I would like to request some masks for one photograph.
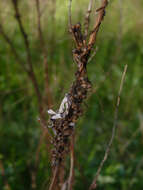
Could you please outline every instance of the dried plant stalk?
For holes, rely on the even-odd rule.
[[[74,181],[74,164],[75,160],[74,151],[74,140],[75,138],[74,133],[71,138],[70,154],[71,162],[70,160],[71,163],[70,170],[68,182],[68,190],[72,190],[73,185]]]
[[[53,171],[53,179],[50,188],[50,190],[54,189],[55,186],[58,185],[58,176],[59,168],[62,163],[65,159],[66,156],[69,152],[70,142],[74,131],[75,125],[78,119],[82,114],[82,104],[91,88],[91,83],[88,78],[87,73],[86,67],[94,44],[95,44],[97,34],[101,23],[103,19],[105,14],[104,14],[106,6],[108,1],[104,0],[100,9],[98,9],[99,14],[93,31],[90,36],[89,41],[85,43],[84,35],[82,32],[80,23],[72,25],[71,16],[71,0],[69,0],[69,29],[72,35],[76,47],[73,51],[73,58],[77,66],[77,71],[75,74],[75,80],[72,85],[69,91],[65,96],[58,111],[56,112],[52,110],[48,110],[49,116],[50,114],[49,126],[53,131],[53,140],[52,142],[54,146],[53,151],[53,157],[52,161]],[[69,189],[72,189],[72,184],[71,184],[73,180],[70,180]],[[87,26],[89,21],[86,16],[87,24]],[[91,10],[91,5],[90,8]]]
[[[45,118],[45,114],[46,115],[43,111],[44,110],[43,103],[43,98],[41,94],[38,82],[33,68],[32,60],[31,56],[30,47],[28,36],[28,35],[26,32],[22,22],[20,13],[18,5],[19,1],[17,0],[11,0],[12,3],[15,11],[15,18],[17,22],[22,36],[24,40],[25,47],[27,55],[27,58],[25,62],[19,55],[12,41],[9,37],[7,33],[5,32],[2,24],[0,22],[0,33],[3,37],[10,47],[13,54],[16,60],[22,67],[24,71],[25,72],[26,72],[29,78],[33,85],[38,102],[38,105],[40,117],[41,120],[40,121],[44,127],[44,129],[42,126],[42,130],[48,135],[48,139],[50,139],[50,134],[47,126],[47,122]],[[46,126],[46,130],[45,128]]]
[[[115,136],[115,134],[117,127],[118,111],[119,111],[120,99],[121,94],[124,82],[126,73],[127,71],[127,65],[125,65],[121,80],[120,86],[117,99],[116,108],[115,107],[114,121],[113,125],[111,138],[107,147],[102,161],[101,162],[97,171],[94,179],[89,189],[90,190],[96,189],[97,185],[97,180],[102,169],[104,164],[108,157],[111,147],[112,144]]]
[[[22,35],[24,42],[27,55],[27,63],[29,68],[28,68],[27,72],[29,76],[30,77],[34,87],[38,100],[39,106],[39,110],[42,110],[41,101],[42,103],[42,98],[39,88],[38,82],[35,75],[32,63],[31,55],[30,46],[28,38],[28,36],[25,30],[22,22],[20,13],[18,5],[18,0],[11,0],[15,11],[15,17],[17,21],[18,25]]]
[[[36,4],[37,16],[37,22],[38,32],[40,43],[40,47],[42,51],[44,67],[44,71],[45,77],[44,76],[45,82],[44,80],[45,84],[45,91],[44,96],[45,96],[44,98],[45,106],[51,107],[52,103],[53,102],[50,88],[49,83],[49,73],[47,54],[48,56],[47,50],[45,44],[45,42],[42,30],[41,19],[40,1],[41,0],[35,0]]]
[[[90,16],[92,8],[93,0],[90,0],[88,7],[88,8],[85,18],[85,24],[84,22],[85,27],[85,31],[84,35],[85,39],[87,38],[89,27],[90,20]]]
[[[83,35],[81,31],[81,26],[79,22],[78,24],[74,25],[72,25],[71,30],[72,35],[76,45],[76,49],[73,50],[73,57],[77,65],[77,71],[75,75],[75,81],[72,85],[70,90],[69,91],[65,96],[61,105],[57,113],[52,110],[47,110],[50,115],[50,126],[53,130],[54,134],[54,139],[53,143],[55,144],[54,157],[53,162],[53,166],[57,165],[58,164],[62,161],[64,153],[65,153],[69,150],[66,150],[67,145],[69,141],[68,142],[69,137],[71,137],[74,127],[75,124],[77,120],[82,114],[82,109],[81,107],[82,103],[87,96],[88,91],[91,89],[91,84],[88,78],[86,68],[87,63],[90,56],[91,48],[92,48],[89,44],[85,46],[84,42]],[[103,16],[100,16],[100,20],[98,17],[98,21],[96,25],[99,25],[103,19]],[[97,31],[93,31],[95,32],[92,44],[95,43],[96,35],[97,35]],[[107,4],[107,2],[105,7],[105,1],[103,1],[103,5],[102,6],[101,11],[104,12],[103,7],[106,8]],[[64,109],[64,103],[66,108]],[[91,41],[91,37],[89,40]],[[67,108],[66,106],[67,103]]]
[[[88,45],[91,47],[93,47],[94,43],[95,43],[98,31],[102,21],[104,19],[105,13],[105,8],[106,8],[108,4],[108,0],[103,0],[102,2],[102,6],[98,9],[96,11],[98,14],[94,27],[89,39]]]
[[[69,29],[75,43],[75,48],[73,51],[73,58],[77,66],[77,70],[75,74],[75,80],[72,85],[68,92],[63,99],[63,100],[58,111],[48,110],[50,117],[49,122],[49,126],[52,130],[53,136],[48,131],[49,139],[52,137],[51,143],[53,144],[52,159],[52,163],[53,175],[50,186],[50,190],[54,190],[58,188],[60,179],[59,178],[59,172],[62,165],[66,157],[69,152],[72,137],[74,134],[75,125],[78,119],[82,114],[82,104],[91,88],[91,83],[88,78],[86,67],[90,59],[92,50],[94,45],[96,41],[97,34],[99,30],[101,22],[102,22],[105,15],[105,9],[108,3],[108,0],[103,0],[102,3],[101,8],[97,9],[98,15],[93,30],[89,36],[89,40],[85,39],[88,35],[90,16],[92,4],[92,0],[90,0],[88,10],[85,19],[85,30],[83,34],[80,23],[72,25],[71,12],[71,6],[72,0],[69,0]],[[38,99],[39,106],[40,120],[41,125],[49,131],[45,117],[45,113],[43,107],[43,98],[39,89],[39,87],[33,68],[29,41],[28,36],[23,25],[20,14],[18,4],[19,0],[11,0],[15,11],[15,17],[19,26],[24,42],[27,54],[27,58],[26,65],[21,62],[21,63],[31,80],[35,89],[36,94]],[[67,183],[69,189],[72,189],[73,181],[73,174],[74,146],[72,146],[71,157],[71,174],[69,179]],[[42,45],[44,42],[41,27],[40,13],[39,0],[36,0],[37,5],[38,21],[38,27],[40,40]],[[20,59],[13,45],[7,35],[3,31],[2,27],[0,25],[0,33],[2,33],[4,37],[11,47],[16,59],[20,61]],[[42,51],[46,54],[45,50]]]

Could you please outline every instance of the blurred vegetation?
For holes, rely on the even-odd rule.
[[[139,190],[143,189],[143,102],[143,86],[142,82],[143,78],[142,66],[143,56],[143,22],[142,18],[143,6],[143,0],[133,1],[127,0],[125,1],[121,0],[115,1],[111,0],[107,9],[106,16],[99,33],[96,45],[98,49],[96,56],[88,66],[88,73],[93,85],[93,92],[89,94],[89,97],[86,103],[84,116],[79,121],[76,127],[76,149],[75,190],[79,190],[88,189],[102,158],[111,134],[116,98],[124,65],[128,63],[128,69],[120,105],[117,134],[109,157],[99,177],[99,190],[113,190],[118,189],[123,190],[134,189]],[[38,114],[37,101],[32,85],[26,74],[14,58],[6,41],[0,35],[0,190],[30,190],[33,188],[32,183],[32,177],[38,144],[40,139],[41,129],[37,121]],[[41,1],[42,19],[42,28],[48,52],[49,75],[49,81],[54,101],[54,107],[58,106],[62,98],[69,88],[73,80],[76,67],[72,59],[72,50],[73,46],[71,38],[68,32],[68,1],[59,0],[55,1],[49,0]],[[29,36],[33,65],[42,92],[44,83],[43,74],[43,59],[39,42],[35,1],[22,0],[20,3],[20,8],[25,28]],[[12,5],[10,0],[1,1],[0,2],[0,22],[2,23],[7,34],[12,40],[21,58],[25,61],[26,57],[25,48],[22,37],[15,19]],[[36,176],[36,182],[37,190],[43,190],[47,189],[50,178],[50,166],[46,140],[40,147],[40,154]],[[74,22],[83,21],[85,11],[87,8],[88,0],[73,1],[72,12]],[[100,1],[96,0],[94,7],[98,5]],[[93,16],[91,21],[94,22]]]

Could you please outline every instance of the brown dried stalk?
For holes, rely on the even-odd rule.
[[[41,94],[40,92],[38,83],[34,72],[32,62],[30,50],[28,37],[27,33],[26,33],[22,23],[21,17],[18,6],[18,0],[12,0],[12,2],[15,12],[15,17],[18,23],[22,36],[23,37],[26,50],[27,54],[27,63],[29,67],[27,72],[29,76],[30,77],[34,87],[38,100],[39,104],[39,109],[42,110],[41,104],[42,100]]]
[[[71,32],[72,26],[72,21],[71,10],[72,0],[69,0],[69,13],[68,11],[69,19],[69,28]]]
[[[21,64],[21,65],[23,69],[27,74],[32,83],[38,100],[39,112],[41,120],[41,123],[45,126],[47,126],[47,123],[45,118],[45,114],[43,111],[44,106],[43,105],[43,98],[40,91],[38,82],[35,75],[32,63],[32,61],[30,49],[30,44],[28,38],[28,36],[26,32],[22,22],[20,13],[18,5],[19,1],[17,0],[12,0],[12,4],[14,8],[16,21],[17,21],[19,28],[23,38],[26,51],[27,55],[27,57],[26,62],[21,59],[16,50],[13,43],[6,33],[5,32],[3,28],[2,24],[0,24],[0,32],[5,40],[9,45],[14,56],[18,63]],[[43,132],[43,134],[48,135],[48,139],[50,142],[50,138],[49,134],[45,128],[42,128]],[[38,159],[38,155],[37,157],[39,150],[39,146],[36,153],[36,160]],[[35,180],[35,175],[33,172],[32,179]],[[43,32],[39,31],[41,36],[42,33]],[[36,184],[35,182],[31,184]],[[39,19],[38,21],[40,22]],[[39,29],[40,31],[40,26]],[[43,138],[42,136],[41,138]]]
[[[57,166],[54,171],[53,174],[53,175],[49,189],[49,190],[53,190],[56,189],[57,184],[57,180],[59,168],[59,166]]]
[[[95,43],[98,31],[102,21],[104,19],[105,13],[105,8],[106,8],[108,4],[108,0],[103,0],[102,3],[101,7],[95,11],[99,14],[98,15],[92,32],[90,35],[89,39],[88,46],[92,48]]]
[[[13,54],[18,63],[19,64],[20,64],[23,69],[27,74],[30,80],[32,81],[35,92],[38,98],[38,100],[41,100],[41,96],[37,82],[36,77],[35,79],[35,75],[29,68],[29,64],[25,63],[20,57],[17,52],[12,41],[11,40],[5,32],[1,23],[0,24],[0,33],[3,37],[10,47],[11,51]],[[40,110],[40,106],[39,104],[39,108]]]
[[[49,86],[49,76],[47,56],[47,51],[45,45],[45,43],[42,30],[41,21],[41,17],[40,2],[39,0],[35,0],[36,4],[37,16],[37,22],[38,34],[40,42],[40,48],[41,48],[44,61],[43,63],[44,67],[45,80],[44,80],[45,85],[43,99],[45,109],[48,107],[46,106],[51,107],[52,103],[52,97],[51,92]],[[39,142],[37,147],[36,156],[36,162],[35,167],[37,168],[39,160],[40,149],[41,145],[43,142],[47,134],[44,130],[43,130],[42,134],[41,134]],[[39,121],[42,127],[46,129],[47,125],[46,127],[45,125],[40,119]]]
[[[36,2],[37,18],[38,33],[40,42],[40,48],[41,46],[44,62],[44,66],[45,82],[45,91],[44,95],[45,95],[44,99],[45,103],[48,107],[51,107],[53,100],[52,102],[52,97],[49,85],[49,71],[48,67],[47,54],[48,54],[45,46],[45,43],[42,30],[41,21],[41,17],[40,2],[39,0],[35,0]]]
[[[35,75],[32,63],[31,53],[30,48],[30,44],[28,38],[28,36],[26,32],[22,22],[20,13],[18,5],[19,1],[17,0],[11,0],[15,11],[15,17],[17,22],[23,38],[24,42],[27,55],[27,63],[29,67],[27,72],[32,82],[37,96],[39,108],[40,117],[41,121],[44,125],[45,126],[47,126],[46,118],[45,118],[46,116],[44,112],[43,99],[40,91],[38,82]],[[48,131],[44,129],[43,129],[46,133]]]
[[[82,34],[81,25],[80,23],[72,25],[71,16],[71,0],[69,0],[69,29],[71,33],[75,43],[76,48],[73,51],[73,58],[77,66],[77,71],[75,74],[75,80],[72,85],[69,91],[65,96],[57,113],[52,110],[47,110],[50,116],[50,120],[49,124],[52,129],[54,134],[53,138],[53,142],[52,142],[54,146],[53,151],[53,157],[52,161],[53,169],[53,179],[50,188],[50,190],[54,189],[59,183],[58,182],[59,178],[57,173],[59,172],[59,167],[65,159],[66,156],[69,152],[70,143],[76,123],[78,119],[82,114],[82,102],[86,99],[88,91],[91,89],[91,84],[88,78],[87,73],[86,66],[90,57],[90,54],[94,44],[95,44],[97,34],[101,23],[104,17],[105,9],[107,5],[107,0],[102,2],[102,5],[100,9],[98,9],[99,14],[93,31],[90,36],[87,45],[85,42],[84,35]],[[72,189],[72,185],[73,181],[70,176],[69,189]],[[71,167],[71,177],[73,172],[73,167]]]
[[[118,113],[119,109],[120,101],[121,94],[124,82],[126,73],[127,71],[127,65],[125,65],[121,80],[120,86],[117,99],[116,108],[115,107],[114,121],[113,125],[111,138],[105,152],[103,160],[101,162],[97,171],[94,179],[89,189],[89,190],[96,189],[97,185],[97,180],[99,176],[104,164],[108,157],[109,153],[111,149],[111,146],[113,142],[117,128]]]
[[[70,173],[68,181],[68,190],[72,190],[73,185],[74,181],[74,167],[75,163],[74,165],[75,160],[74,151],[74,137],[75,139],[74,135],[74,133],[71,138],[71,144],[70,151],[70,155],[71,161],[70,159],[71,164],[70,169]]]
[[[23,37],[26,49],[27,54],[27,58],[26,62],[21,59],[15,48],[13,43],[4,30],[2,25],[0,22],[0,33],[3,37],[10,47],[13,54],[17,62],[21,65],[23,69],[27,74],[29,78],[33,85],[35,92],[36,95],[38,100],[39,111],[42,124],[47,127],[47,122],[45,118],[45,113],[43,111],[43,105],[41,93],[39,87],[34,71],[32,64],[31,54],[30,51],[28,38],[22,23],[20,13],[18,7],[18,1],[16,0],[12,0],[13,5],[15,9],[16,20],[17,20],[19,27]],[[48,127],[47,130],[43,128],[44,132],[48,134],[50,133],[47,133]],[[49,138],[50,140],[50,135]]]
[[[85,27],[85,31],[84,36],[86,40],[88,34],[90,21],[90,16],[92,8],[93,0],[90,0],[88,7],[88,8],[85,18],[85,24],[84,22]]]
[[[12,0],[12,2],[15,12],[15,17],[17,22],[23,38],[24,42],[27,55],[27,63],[29,67],[27,71],[27,73],[29,77],[32,82],[37,96],[39,108],[39,111],[41,122],[44,126],[47,126],[46,116],[44,111],[44,107],[43,98],[40,91],[38,82],[35,75],[32,63],[31,53],[30,48],[30,44],[28,38],[28,36],[26,32],[22,22],[20,13],[18,5],[19,1],[17,0]],[[50,134],[48,133],[47,132],[48,129],[42,128],[43,132],[44,133],[48,135],[49,137],[48,139],[49,141],[50,144]]]
[[[40,1],[39,0],[35,0],[36,2],[37,18],[38,26],[38,32],[41,45],[43,45],[44,41],[42,32],[41,21],[41,16],[40,5]]]
[[[29,65],[31,68],[32,69],[33,69],[32,64],[31,58],[30,47],[29,43],[28,36],[25,30],[22,22],[21,17],[19,10],[18,4],[18,0],[12,0],[12,2],[15,12],[15,17],[18,23],[20,30],[21,31],[24,42],[26,48],[27,56],[27,60],[29,64]]]

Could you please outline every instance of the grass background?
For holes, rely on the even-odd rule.
[[[76,127],[77,134],[76,139],[76,155],[75,184],[74,189],[79,190],[88,189],[89,185],[94,177],[97,168],[102,158],[111,134],[117,93],[124,65],[128,63],[128,69],[122,95],[120,106],[118,122],[118,131],[109,157],[99,177],[98,184],[98,190],[127,190],[132,189],[141,190],[143,187],[143,107],[142,99],[143,95],[143,74],[142,70],[143,58],[143,21],[142,17],[143,5],[143,0],[134,1],[126,0],[110,0],[105,19],[101,26],[96,45],[98,49],[96,56],[88,66],[88,71],[89,77],[93,85],[93,93],[90,94],[86,103],[84,116],[80,119]],[[0,189],[7,190],[7,182],[11,190],[32,190],[32,174],[34,171],[34,166],[37,148],[41,132],[40,126],[37,122],[38,113],[37,102],[33,87],[26,74],[14,58],[8,45],[0,34]],[[55,1],[49,0],[41,0],[42,22],[42,28],[48,52],[47,58],[49,66],[49,81],[54,101],[54,108],[58,108],[59,104],[74,78],[74,72],[77,66],[73,63],[71,51],[74,47],[70,36],[68,32],[68,1],[60,0]],[[42,93],[43,87],[43,62],[37,28],[37,18],[35,1],[21,0],[19,4],[23,22],[26,31],[29,37],[33,64],[40,88]],[[16,21],[14,17],[14,11],[10,0],[0,1],[0,20],[7,34],[12,40],[17,51],[22,59],[26,61],[26,53],[24,43]],[[40,157],[36,174],[36,185],[37,190],[43,190],[48,189],[50,177],[49,157],[47,151],[46,139],[40,147]],[[73,1],[72,7],[73,23],[83,22],[84,15],[87,8],[88,0]],[[100,1],[96,0],[93,6],[98,7]],[[92,15],[91,23],[94,23],[94,15]],[[5,177],[2,175],[4,169]]]

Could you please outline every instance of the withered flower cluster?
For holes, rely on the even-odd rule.
[[[69,146],[70,138],[72,134],[74,131],[75,124],[78,119],[82,114],[82,109],[81,107],[82,103],[87,96],[87,92],[91,89],[91,84],[87,77],[86,66],[88,59],[90,51],[90,49],[85,46],[85,42],[82,35],[81,30],[81,25],[79,24],[75,24],[77,25],[72,26],[71,30],[74,35],[74,39],[77,45],[77,47],[73,52],[73,57],[76,63],[78,68],[76,73],[75,75],[76,79],[73,83],[68,94],[66,94],[68,106],[67,114],[64,114],[60,113],[60,117],[57,112],[57,117],[53,117],[51,112],[50,122],[50,126],[52,127],[54,134],[53,142],[54,146],[53,153],[53,157],[52,161],[54,166],[58,164],[64,159],[64,155],[69,152]],[[64,113],[64,107],[63,109],[63,113]]]
[[[52,165],[55,166],[59,165],[64,159],[66,154],[69,152],[70,138],[72,135],[74,131],[75,124],[80,116],[82,115],[82,104],[85,99],[86,99],[88,91],[90,91],[91,87],[91,83],[88,78],[87,73],[86,66],[88,62],[89,57],[96,40],[96,36],[100,26],[102,20],[103,20],[105,13],[105,8],[107,5],[107,0],[104,0],[103,3],[102,7],[97,10],[98,14],[98,17],[92,32],[89,35],[89,39],[87,39],[88,37],[87,33],[88,27],[86,27],[86,31],[83,35],[81,28],[81,24],[79,23],[74,25],[70,24],[70,33],[71,33],[75,43],[76,48],[73,51],[73,58],[75,62],[77,65],[77,71],[75,74],[75,80],[72,85],[69,91],[65,96],[58,111],[56,113],[52,110],[48,110],[48,112],[50,116],[49,124],[52,129],[54,133],[54,137],[53,138],[52,143],[54,146],[53,150],[53,154]],[[87,16],[86,19],[88,19]]]
[[[78,119],[82,114],[82,110],[81,106],[83,101],[86,97],[87,93],[91,88],[91,84],[88,79],[87,77],[79,77],[81,78],[77,78],[76,80],[73,84],[68,95],[68,100],[70,105],[69,107],[68,114],[64,116],[62,115],[65,115],[61,113],[61,118],[57,117],[59,118],[53,120],[51,115],[50,122],[50,126],[52,127],[54,134],[53,142],[52,142],[54,145],[53,152],[53,156],[52,163],[54,166],[58,164],[64,159],[64,155],[69,152],[69,146],[70,138],[74,131],[75,124]]]

